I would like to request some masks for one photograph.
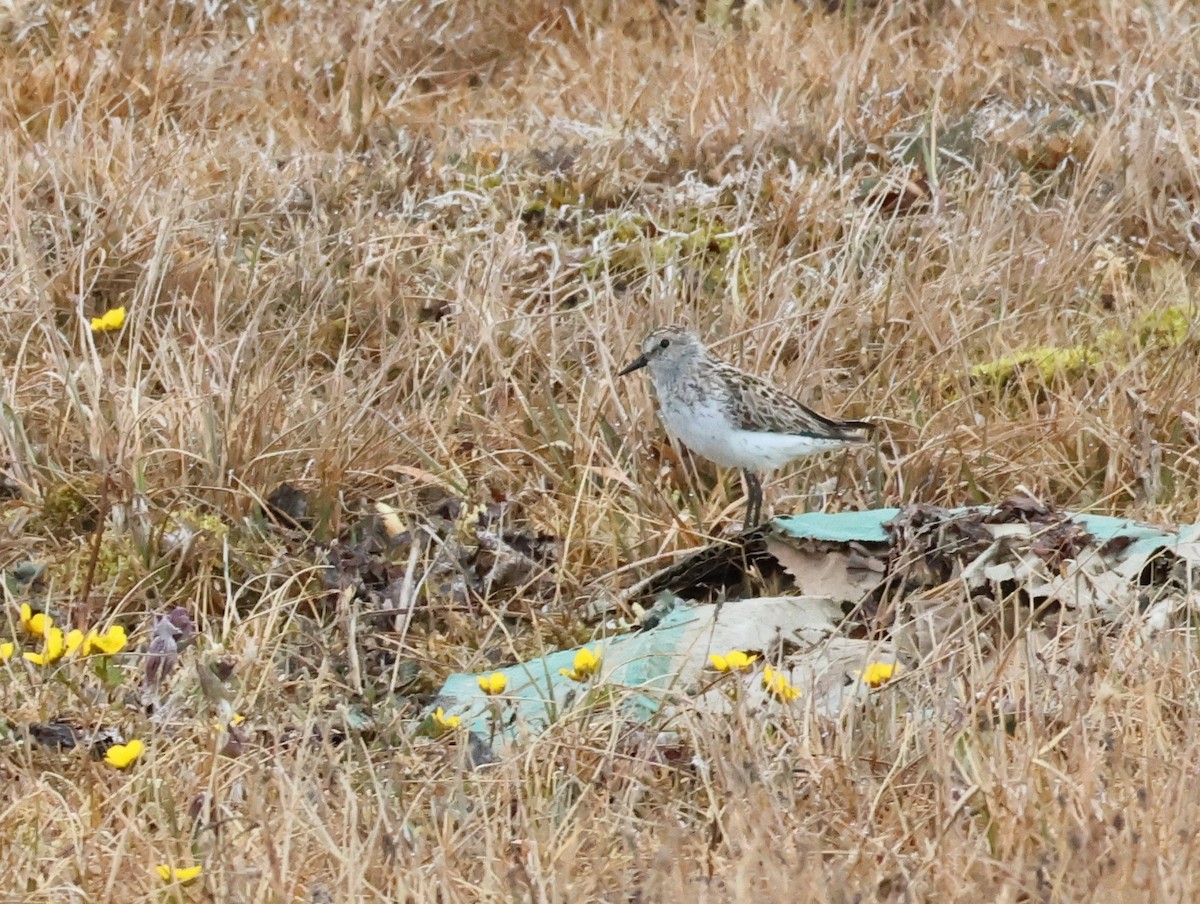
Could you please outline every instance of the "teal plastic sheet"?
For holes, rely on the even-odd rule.
[[[597,680],[609,686],[637,689],[645,693],[634,695],[633,717],[647,718],[656,711],[660,698],[679,684],[682,657],[696,657],[696,623],[701,608],[679,605],[651,629],[600,639],[586,646],[601,653],[602,663]],[[576,682],[559,671],[571,669],[577,649],[553,652],[534,660],[498,669],[509,681],[501,697],[505,735],[537,732],[585,693],[590,684]],[[884,525],[902,513],[898,508],[857,512],[801,514],[776,518],[766,528],[780,537],[830,543],[887,544],[890,538]],[[1182,543],[1195,543],[1200,537],[1200,526],[1190,526],[1177,530],[1163,529],[1115,517],[1085,514],[1069,516],[1095,536],[1097,547],[1121,537],[1129,540],[1122,555],[1147,557]],[[490,711],[491,700],[480,690],[475,673],[450,675],[440,692],[438,702],[450,714],[460,715],[471,729],[487,736],[494,728]],[[967,516],[992,511],[985,508],[961,508],[942,512],[946,516]]]

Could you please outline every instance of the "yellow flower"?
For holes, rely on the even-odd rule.
[[[599,649],[594,653],[585,647],[579,650],[575,655],[572,669],[560,669],[561,674],[575,681],[581,682],[586,680],[598,671],[601,663],[601,654]]]
[[[126,769],[138,759],[144,750],[144,745],[142,741],[135,739],[125,744],[117,744],[109,748],[104,757],[106,764],[118,769]]]
[[[123,326],[126,318],[126,309],[123,305],[106,311],[102,316],[91,318],[90,324],[93,332],[102,332],[118,330]]]
[[[76,628],[64,635],[60,628],[50,627],[41,653],[24,652],[23,657],[30,662],[40,666],[48,666],[56,662],[65,655],[73,652],[83,644],[83,633]]]
[[[799,697],[801,693],[799,689],[794,687],[783,673],[775,670],[769,666],[765,666],[762,678],[763,686],[769,694],[781,702],[788,703]]]
[[[749,655],[744,652],[735,650],[724,655],[716,654],[710,654],[709,659],[713,667],[720,672],[745,671],[757,660],[758,655]]]
[[[502,672],[496,672],[489,675],[482,675],[477,677],[477,681],[480,688],[484,693],[490,696],[503,693],[507,686],[507,678]]]
[[[83,644],[82,655],[86,656],[98,653],[105,655],[113,655],[123,649],[127,642],[127,636],[124,628],[120,625],[112,625],[104,634],[100,634],[94,629],[90,630],[84,640]]]
[[[162,864],[155,867],[157,873],[164,882],[177,882],[182,885],[186,885],[196,880],[202,873],[202,867],[198,865],[182,868],[177,868]]]
[[[873,688],[878,687],[888,682],[900,672],[901,666],[897,663],[872,662],[865,669],[857,674],[864,683]]]
[[[213,728],[216,732],[221,733],[229,731],[245,722],[245,718],[241,713],[234,712],[226,722],[217,721],[213,723]]]
[[[4,642],[0,644],[0,665],[10,659],[15,651],[15,644],[12,642]]]
[[[72,653],[83,645],[85,639],[81,630],[73,629],[66,634],[65,638],[64,655],[68,655]]]
[[[438,707],[432,715],[433,725],[439,733],[449,731],[458,728],[462,721],[460,716],[447,716],[442,707]]]
[[[63,655],[64,649],[64,639],[61,630],[57,628],[51,628],[48,636],[46,637],[42,653],[23,652],[23,657],[36,665],[43,666],[51,664]]]
[[[53,625],[53,620],[49,615],[40,612],[33,613],[29,604],[23,603],[20,607],[20,622],[24,630],[31,635],[41,638],[47,637]]]

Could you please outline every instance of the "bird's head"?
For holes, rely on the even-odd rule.
[[[649,367],[653,375],[671,373],[678,370],[697,357],[703,357],[706,353],[704,347],[695,334],[681,327],[675,326],[663,326],[655,329],[648,334],[641,344],[641,354],[620,371],[618,375],[625,375],[645,367]]]

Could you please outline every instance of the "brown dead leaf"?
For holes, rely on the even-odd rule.
[[[1045,519],[1053,514],[1053,509],[1044,504],[1028,493],[1018,492],[996,506],[993,512],[983,519],[985,523],[994,524],[1011,523],[1015,521],[1028,523],[1032,521]]]
[[[1066,561],[1077,559],[1081,553],[1093,543],[1094,539],[1090,532],[1074,521],[1065,520],[1036,534],[1030,547],[1032,553],[1045,561],[1047,565],[1056,570]]]
[[[855,567],[854,563],[862,558],[843,544],[831,544],[797,540],[772,535],[766,539],[766,550],[794,580],[797,590],[803,595],[821,597],[856,604],[874,589],[880,581],[880,574],[869,568]]]

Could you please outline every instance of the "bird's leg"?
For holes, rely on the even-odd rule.
[[[763,499],[762,486],[758,476],[748,469],[743,469],[743,475],[747,488],[747,511],[745,525],[746,529],[756,527],[760,523]]]

